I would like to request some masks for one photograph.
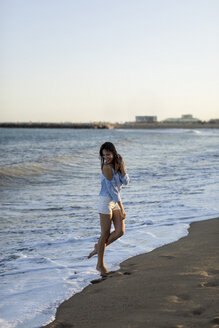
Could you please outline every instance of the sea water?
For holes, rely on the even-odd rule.
[[[144,130],[87,130],[59,129],[2,129],[0,131],[1,156],[0,161],[0,279],[0,326],[7,328],[35,328],[47,323],[53,319],[58,305],[63,301],[81,290],[100,274],[95,270],[96,256],[88,261],[87,257],[100,233],[99,220],[97,209],[98,195],[100,187],[100,171],[99,148],[106,141],[113,142],[124,159],[130,178],[130,184],[122,189],[122,198],[127,215],[125,235],[107,248],[105,262],[109,270],[118,269],[120,262],[132,256],[150,251],[160,246],[174,241],[188,234],[189,223],[219,216],[219,130],[210,129],[190,130],[186,129]]]

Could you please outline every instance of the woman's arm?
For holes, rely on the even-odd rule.
[[[125,162],[122,160],[121,159],[120,166],[121,176],[121,180],[123,184],[128,184],[129,182],[129,178],[126,171]],[[126,214],[123,206],[122,201],[118,202],[119,205],[121,210],[122,218],[124,219],[126,218]]]
[[[122,177],[124,177],[126,174],[126,169],[125,164],[123,160],[121,160],[120,167]]]
[[[125,164],[123,160],[121,160],[120,165],[120,180],[122,183],[122,184],[126,185],[128,184],[130,180],[128,174],[127,175]]]

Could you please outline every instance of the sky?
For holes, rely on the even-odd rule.
[[[202,120],[219,117],[219,0],[213,0],[18,0],[0,0],[0,122],[91,122],[95,121],[122,122],[134,121],[137,115],[156,115],[158,120],[190,114]]]

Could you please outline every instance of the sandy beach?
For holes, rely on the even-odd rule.
[[[190,224],[189,235],[175,242],[156,249],[152,252],[131,258],[123,262],[119,270],[101,279],[96,280],[82,291],[61,304],[57,310],[55,321],[46,326],[46,328],[68,328],[72,327],[95,328],[109,327],[134,328],[140,327],[149,328],[164,327],[168,328],[203,327],[209,327],[214,328],[219,327],[219,218]]]

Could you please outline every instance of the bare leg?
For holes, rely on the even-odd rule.
[[[98,244],[97,242],[94,246],[94,250],[88,255],[88,259],[89,259],[93,256],[97,254],[98,250]]]
[[[114,212],[113,210],[113,216],[112,218],[115,230],[110,234],[108,239],[106,243],[106,247],[107,246],[119,238],[124,234],[125,230],[125,225],[124,221],[121,217],[121,213],[119,210],[115,210]],[[96,243],[94,247],[94,250],[89,254],[88,258],[90,258],[98,253],[98,243]]]
[[[105,214],[100,214],[100,215],[101,235],[98,242],[98,258],[96,270],[100,271],[101,275],[108,273],[108,271],[105,266],[104,263],[104,255],[105,251],[106,243],[108,239],[110,234],[111,222],[111,215]]]
[[[107,241],[106,246],[107,246],[119,238],[123,235],[124,235],[125,229],[125,224],[123,219],[122,219],[120,210],[116,210],[114,211],[113,212],[113,216],[112,218],[115,230],[111,233]]]

